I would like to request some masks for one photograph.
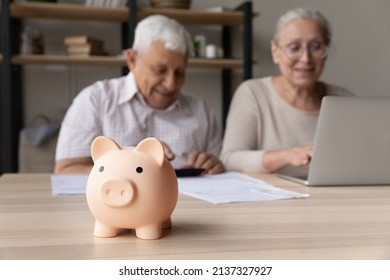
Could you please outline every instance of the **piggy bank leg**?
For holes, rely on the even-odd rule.
[[[106,225],[97,220],[96,219],[94,231],[94,236],[99,237],[113,237],[118,235],[118,229]]]
[[[172,227],[172,225],[171,218],[169,218],[162,223],[162,228],[164,229],[168,229]]]
[[[150,225],[142,227],[139,227],[135,229],[136,233],[136,236],[141,239],[157,239],[161,238],[162,234],[161,228],[161,224],[156,224],[154,225]]]

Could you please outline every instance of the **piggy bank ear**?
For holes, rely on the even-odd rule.
[[[162,144],[158,139],[154,138],[146,138],[139,143],[135,149],[136,151],[140,151],[148,154],[154,158],[157,162],[159,166],[162,166],[165,157],[163,145]]]
[[[119,145],[114,141],[111,139],[107,137],[101,136],[97,136],[94,140],[91,146],[91,155],[94,162],[104,154],[109,151],[114,150],[119,150],[121,149]]]

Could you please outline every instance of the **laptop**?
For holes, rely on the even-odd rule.
[[[306,178],[301,178],[278,174],[280,177],[311,186],[326,185],[390,185],[390,98],[384,97],[353,97],[325,96],[322,103],[315,135],[313,156],[308,167],[308,174]]]

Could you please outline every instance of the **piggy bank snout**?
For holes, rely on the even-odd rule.
[[[129,182],[124,180],[108,180],[101,185],[100,194],[101,198],[106,205],[110,207],[123,207],[131,203],[134,198],[135,194],[134,193],[134,189],[133,185]]]

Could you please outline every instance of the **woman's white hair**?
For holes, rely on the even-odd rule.
[[[162,42],[167,49],[184,54],[188,56],[191,54],[192,48],[191,37],[185,28],[175,20],[162,15],[153,15],[144,19],[137,24],[133,46],[132,48],[141,55],[147,50],[152,43],[157,42]]]
[[[297,8],[289,11],[282,15],[277,22],[273,39],[277,44],[280,38],[280,34],[284,27],[288,25],[291,21],[299,19],[312,19],[318,22],[322,30],[324,39],[326,44],[329,45],[331,41],[331,29],[330,25],[328,21],[323,14],[318,11],[308,8]]]

